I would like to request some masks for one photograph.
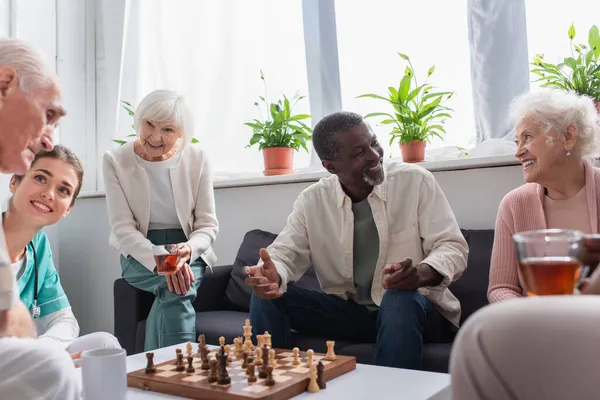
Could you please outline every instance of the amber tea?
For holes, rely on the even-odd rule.
[[[179,259],[178,254],[172,254],[172,251],[176,250],[176,247],[172,245],[160,245],[158,246],[153,246],[153,253],[157,269],[157,274],[162,275],[171,275],[176,273],[178,269],[177,266]]]
[[[576,259],[568,257],[534,257],[524,259],[519,262],[520,270],[523,278],[526,291],[529,296],[552,295],[569,295],[573,294],[578,277],[580,266],[580,262]]]

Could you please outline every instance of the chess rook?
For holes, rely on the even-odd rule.
[[[150,373],[154,373],[156,372],[156,368],[153,361],[154,353],[152,352],[148,352],[150,353],[146,353],[147,361],[147,365],[145,369],[145,373],[150,374]]]
[[[330,361],[334,361],[336,360],[336,356],[334,351],[335,341],[326,341],[327,349],[327,354],[326,352],[325,360]]]

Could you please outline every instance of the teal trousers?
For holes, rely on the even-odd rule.
[[[196,342],[196,314],[193,305],[206,265],[200,258],[194,261],[190,265],[196,281],[192,283],[187,293],[180,295],[169,291],[165,276],[153,273],[132,257],[121,256],[121,266],[123,278],[134,287],[154,294],[155,299],[146,322],[144,351],[149,351],[189,341]],[[188,241],[183,230],[173,229],[149,231],[147,237],[154,245],[167,244],[175,244]]]

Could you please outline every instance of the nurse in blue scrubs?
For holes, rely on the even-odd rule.
[[[120,347],[116,337],[104,332],[98,332],[79,337],[79,325],[73,313],[68,299],[61,285],[59,277],[54,265],[49,241],[42,229],[46,226],[53,225],[69,214],[79,193],[83,179],[83,169],[79,160],[70,150],[57,144],[52,151],[43,151],[36,156],[29,171],[23,176],[15,175],[10,180],[10,189],[13,195],[9,203],[8,209],[3,215],[3,224],[9,255],[17,281],[21,299],[30,311],[35,322],[40,340],[50,340],[60,343],[70,354],[76,354],[84,350],[103,348]]]

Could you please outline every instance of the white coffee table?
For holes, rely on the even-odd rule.
[[[317,393],[303,393],[293,398],[298,400],[341,399],[347,400],[354,399],[363,399],[382,400],[387,399],[420,400],[433,399],[438,400],[449,399],[450,374],[445,374],[374,366],[361,364],[357,364],[357,369],[327,382],[327,388]],[[131,388],[128,388],[127,400],[180,399],[182,398],[178,397]],[[157,364],[174,358],[176,348],[185,348],[185,344],[165,348],[155,351],[154,360]],[[129,372],[146,367],[146,358],[144,353],[127,356],[127,371]]]

